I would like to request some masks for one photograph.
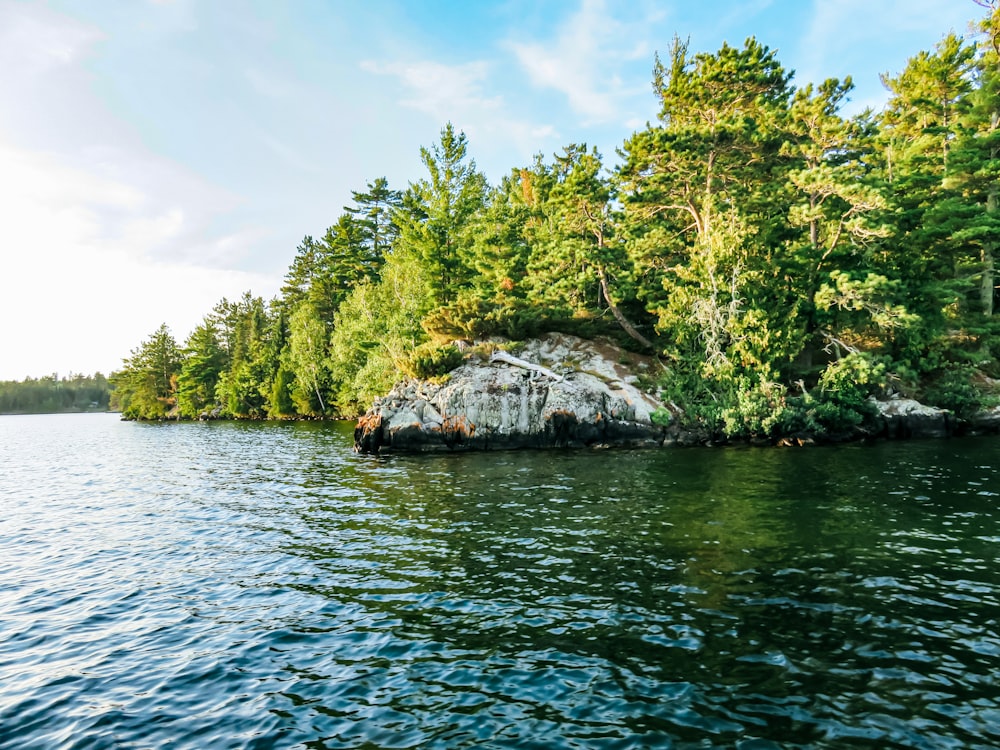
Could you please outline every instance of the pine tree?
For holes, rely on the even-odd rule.
[[[602,159],[596,148],[589,149],[585,144],[570,144],[554,161],[550,169],[549,188],[542,206],[545,223],[545,240],[537,245],[530,261],[535,298],[568,308],[574,314],[605,308],[609,310],[620,327],[633,339],[646,347],[654,346],[625,315],[612,289],[616,280],[625,279],[628,261],[616,237],[616,218],[612,209],[614,191],[603,171]],[[624,283],[616,285],[617,290],[628,285]]]
[[[355,206],[344,208],[359,223],[362,234],[362,241],[367,251],[366,258],[368,265],[376,272],[383,262],[385,257],[391,250],[399,234],[399,229],[395,222],[395,214],[402,204],[402,192],[390,189],[386,177],[381,177],[367,184],[365,191],[351,191]]]
[[[215,393],[218,382],[226,363],[226,355],[219,341],[216,320],[209,315],[194,330],[185,343],[183,350],[183,363],[178,379],[178,406],[181,415],[185,417],[196,417],[215,405]]]
[[[448,123],[441,132],[440,142],[429,149],[421,148],[421,159],[430,177],[411,184],[404,195],[402,205],[395,215],[400,232],[398,250],[413,259],[423,270],[427,285],[427,309],[452,303],[460,291],[471,287],[473,274],[470,228],[478,212],[484,208],[487,189],[485,177],[477,169],[474,160],[468,158],[466,136]]]
[[[161,419],[174,415],[176,405],[177,377],[181,367],[181,354],[175,341],[167,326],[163,324],[123,361],[123,369],[112,376],[115,392],[116,405],[125,419]]]
[[[971,105],[960,117],[959,135],[955,142],[945,177],[945,186],[956,189],[967,206],[963,225],[952,234],[953,240],[968,245],[979,257],[978,312],[987,319],[993,316],[997,298],[996,261],[1000,240],[1000,6],[995,1],[978,3],[992,12],[980,23],[983,39],[975,64],[976,86],[970,97]]]

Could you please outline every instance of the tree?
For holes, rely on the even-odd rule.
[[[367,251],[366,255],[370,265],[376,272],[393,246],[399,234],[399,230],[394,216],[402,204],[402,192],[390,189],[386,177],[381,177],[367,184],[365,191],[351,191],[355,206],[344,208],[358,223],[361,229],[363,243]]]
[[[976,0],[991,12],[979,25],[984,40],[975,62],[976,86],[970,97],[971,105],[961,118],[959,134],[954,145],[951,161],[945,177],[945,186],[957,190],[969,207],[966,224],[952,235],[956,241],[970,244],[979,255],[978,309],[987,320],[994,315],[998,288],[996,277],[996,261],[1000,239],[1000,4]]]
[[[296,249],[296,253],[285,277],[285,283],[281,290],[282,300],[287,306],[292,308],[300,301],[309,295],[315,280],[320,273],[321,249],[312,236],[306,235]]]
[[[788,257],[783,260],[790,288],[798,299],[806,339],[814,336],[821,323],[820,309],[829,309],[831,295],[822,296],[825,305],[817,305],[817,296],[832,278],[841,287],[848,283],[848,273],[868,264],[862,253],[871,243],[889,236],[890,228],[883,221],[888,204],[869,175],[868,163],[871,151],[870,126],[866,115],[849,121],[839,115],[838,109],[854,86],[849,78],[844,81],[829,79],[815,89],[811,84],[796,92],[788,113],[788,139],[782,151],[793,160],[794,167],[787,174],[792,200],[788,210],[788,225],[805,231],[788,242]],[[806,351],[806,362],[811,363],[811,349]],[[853,289],[872,288],[868,283]]]
[[[749,215],[754,189],[773,176],[770,169],[778,154],[782,136],[778,127],[790,96],[789,77],[778,62],[773,52],[750,37],[740,50],[724,44],[717,54],[688,55],[688,44],[675,37],[667,65],[657,57],[654,68],[654,90],[661,101],[660,124],[637,133],[625,143],[623,154],[625,161],[619,173],[626,210],[638,220],[649,220],[665,214],[671,217],[682,234],[693,233],[702,240],[710,235],[714,214],[738,206]]]
[[[319,263],[307,299],[328,330],[332,329],[334,314],[354,287],[366,280],[371,281],[378,278],[383,258],[374,256],[366,241],[364,225],[350,213],[344,213],[327,231],[320,244]]]
[[[124,360],[122,369],[110,378],[115,388],[115,406],[120,409],[124,419],[161,419],[174,415],[176,405],[177,375],[181,366],[181,354],[175,341],[166,324],[162,324],[159,328]]]
[[[427,309],[453,302],[460,290],[471,287],[473,268],[469,251],[472,244],[469,231],[475,217],[485,204],[487,185],[484,175],[477,170],[474,160],[468,158],[466,136],[448,123],[441,132],[440,142],[429,149],[421,148],[421,159],[430,177],[411,184],[403,197],[402,206],[395,214],[400,233],[397,250],[413,259],[423,270],[427,285]]]
[[[419,265],[395,257],[385,265],[380,281],[363,283],[356,287],[337,313],[330,344],[328,365],[338,414],[356,414],[368,407],[374,398],[385,393],[402,375],[402,367],[411,352],[428,338],[421,326],[422,312],[427,285]]]
[[[300,387],[292,391],[292,398],[299,413],[320,416],[327,412],[322,393],[326,379],[326,363],[328,335],[326,329],[315,308],[308,303],[302,303],[291,316],[287,357],[289,368]]]
[[[247,291],[239,302],[234,303],[224,299],[216,306],[214,314],[219,323],[220,339],[227,356],[227,366],[216,386],[216,398],[230,416],[256,418],[266,416],[272,383],[279,364],[279,354],[283,341],[281,310],[275,310],[271,316],[262,298],[253,296]]]
[[[946,368],[973,356],[970,345],[979,339],[979,348],[988,345],[991,329],[996,223],[990,211],[990,187],[996,183],[996,161],[991,158],[990,111],[989,76],[983,74],[974,46],[950,33],[931,52],[923,51],[911,58],[903,72],[894,78],[882,77],[892,94],[882,122],[891,199],[897,208],[897,239],[899,268],[894,275],[908,283],[905,290],[922,322],[907,344],[906,357],[919,374]]]
[[[178,378],[178,406],[181,415],[185,417],[197,417],[215,404],[216,388],[226,363],[226,355],[219,341],[217,330],[217,321],[209,315],[192,332],[185,343],[183,350],[183,362]]]
[[[717,217],[723,217],[723,232],[728,232],[737,212],[736,223],[749,229],[736,234],[760,249],[759,262],[766,263],[769,248],[778,247],[787,235],[787,226],[776,218],[775,204],[782,205],[782,177],[791,160],[781,153],[790,89],[789,78],[771,50],[750,38],[740,50],[724,44],[718,53],[689,55],[687,43],[675,38],[666,64],[657,57],[654,68],[654,90],[662,103],[658,123],[632,135],[621,150],[623,161],[615,177],[623,210],[622,227],[625,247],[635,266],[636,294],[662,322],[676,284],[695,284],[710,297],[712,285],[708,278],[697,280],[677,270],[693,265],[707,270],[712,265],[693,256],[708,252],[718,237],[713,228]]]
[[[650,349],[654,346],[626,317],[612,292],[613,277],[625,277],[628,264],[626,256],[616,238],[616,221],[612,210],[613,188],[604,175],[601,157],[596,148],[589,149],[585,144],[570,144],[554,161],[550,169],[549,188],[542,207],[545,223],[545,241],[538,244],[529,262],[536,296],[558,306],[568,307],[571,312],[580,312],[603,305],[612,312],[614,319],[631,338]]]

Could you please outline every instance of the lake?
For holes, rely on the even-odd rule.
[[[376,458],[352,453],[352,425],[307,423],[128,424],[109,414],[0,417],[0,749],[12,748],[734,748],[995,748],[1000,746],[1000,438],[985,438],[797,449],[745,448],[466,454]]]

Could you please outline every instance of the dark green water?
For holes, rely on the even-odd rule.
[[[352,455],[349,425],[131,424],[107,415],[0,417],[0,748],[1000,748],[1000,470],[1000,441],[993,438],[799,450],[750,449],[455,455],[377,459]]]

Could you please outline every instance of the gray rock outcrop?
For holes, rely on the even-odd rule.
[[[997,406],[981,411],[970,420],[970,431],[974,434],[996,434],[1000,433],[1000,406]]]
[[[879,414],[880,428],[879,436],[891,439],[928,438],[937,438],[948,437],[954,433],[956,425],[952,413],[946,410],[926,405],[912,399],[900,398],[894,398],[875,402]]]
[[[362,452],[507,449],[529,447],[637,446],[651,447],[662,444],[666,436],[664,428],[654,424],[650,415],[664,405],[637,385],[636,373],[650,364],[607,343],[588,341],[564,334],[551,334],[526,343],[516,356],[526,362],[553,371],[561,380],[528,368],[499,361],[468,362],[452,372],[444,384],[415,379],[397,385],[362,417],[355,432],[356,448]]]

